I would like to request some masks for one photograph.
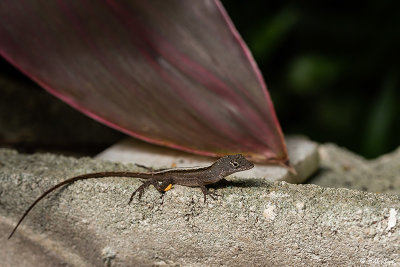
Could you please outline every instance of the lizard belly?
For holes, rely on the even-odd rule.
[[[174,184],[185,186],[192,187],[198,187],[199,185],[199,179],[195,178],[178,178],[180,179],[175,178],[174,180]]]

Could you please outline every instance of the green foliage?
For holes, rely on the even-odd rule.
[[[359,2],[337,1],[259,1],[247,2],[222,1],[235,24],[252,51],[263,73],[276,108],[284,133],[302,133],[320,142],[335,142],[367,157],[373,157],[389,152],[400,145],[400,107],[399,76],[400,18],[398,14],[400,4],[393,1],[369,1]]]

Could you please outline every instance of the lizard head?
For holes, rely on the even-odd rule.
[[[248,170],[254,167],[254,164],[246,159],[243,155],[239,154],[235,154],[237,155],[231,155],[225,156],[217,160],[215,163],[218,167],[223,173],[223,177],[237,172],[242,171]]]

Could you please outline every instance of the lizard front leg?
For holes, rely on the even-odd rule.
[[[213,200],[216,200],[217,197],[222,196],[216,193],[211,191],[204,186],[205,185],[199,184],[199,186],[202,191],[204,195],[204,203],[206,202],[206,198],[208,194]]]

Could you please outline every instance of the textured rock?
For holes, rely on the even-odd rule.
[[[191,154],[163,147],[150,144],[131,138],[130,138],[112,146],[96,156],[100,159],[128,163],[135,163],[156,168],[187,167],[198,166],[206,166],[213,163],[216,159]],[[256,164],[254,168],[245,172],[237,173],[236,177],[252,179],[255,178],[264,179],[270,181],[285,181],[295,183],[299,183],[303,182],[318,169],[319,165],[318,144],[300,136],[291,136],[286,139],[290,161],[298,174],[294,174],[284,167],[259,164]]]
[[[315,184],[326,187],[345,188],[353,189],[370,192],[381,193],[387,193],[400,194],[400,148],[391,153],[384,155],[373,160],[367,160],[345,149],[332,144],[320,145],[319,150],[321,165],[320,172],[309,182]]]
[[[176,186],[166,194],[162,202],[157,191],[152,188],[145,193],[142,201],[134,200],[131,205],[127,205],[130,194],[140,183],[137,179],[121,178],[110,178],[81,181],[60,190],[45,199],[34,209],[12,239],[7,241],[6,236],[18,218],[32,201],[47,188],[67,177],[93,171],[134,169],[133,165],[125,165],[86,158],[78,159],[56,156],[49,154],[22,155],[10,150],[2,149],[0,153],[0,232],[2,236],[0,243],[0,255],[4,266],[34,265],[39,266],[56,266],[64,264],[83,266],[177,266],[214,266],[218,265],[233,266],[253,265],[282,266],[395,266],[400,264],[400,197],[395,195],[370,193],[343,189],[324,188],[316,185],[294,185],[283,182],[270,182],[258,179],[228,178],[230,183],[217,186],[217,192],[223,196],[218,200],[204,203],[199,189]]]

